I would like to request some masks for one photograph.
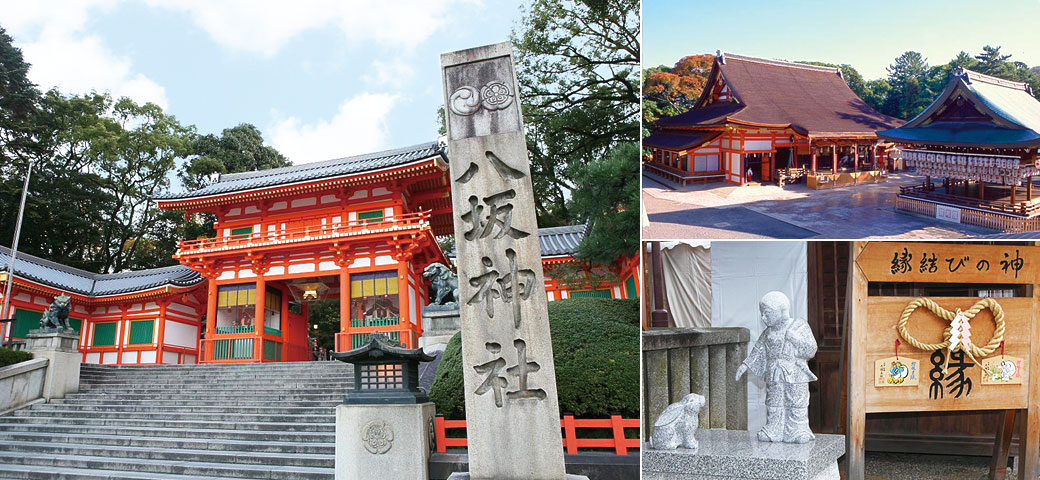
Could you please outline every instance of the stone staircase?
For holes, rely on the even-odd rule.
[[[257,364],[140,366],[114,367],[83,364],[81,374],[81,391],[61,399],[23,409],[0,418],[0,479],[260,479],[334,479],[335,408],[353,384],[352,366],[341,362],[296,362]]]

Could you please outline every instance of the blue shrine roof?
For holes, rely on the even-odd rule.
[[[1040,102],[1034,97],[1028,84],[1010,81],[960,68],[951,75],[946,88],[928,108],[899,128],[879,131],[878,136],[887,140],[907,144],[1002,148],[1031,148],[1040,146]],[[955,108],[962,109],[971,107],[981,118],[949,116],[948,112]]]
[[[108,274],[99,274],[67,266],[31,255],[19,252],[16,259],[14,272],[16,277],[25,278],[56,289],[87,296],[102,296],[129,293],[165,286],[190,286],[202,281],[204,277],[186,266],[180,265],[150,269]],[[0,246],[0,271],[6,273],[11,253],[10,248]]]

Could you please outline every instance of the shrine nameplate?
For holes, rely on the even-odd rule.
[[[944,244],[921,242],[869,242],[856,261],[869,282],[979,283],[984,284],[1035,284],[1040,265],[1040,247],[1013,245]]]
[[[988,410],[1026,408],[1029,388],[1027,360],[1015,365],[1023,370],[1016,383],[997,384],[984,381],[983,358],[972,359],[960,349],[951,354],[948,349],[922,350],[909,346],[896,329],[897,322],[907,305],[918,297],[868,297],[864,368],[872,374],[865,377],[866,413],[921,411]],[[1034,322],[1032,297],[996,298],[1005,314],[1004,355],[1019,360],[1031,358],[1031,332]],[[898,388],[877,387],[877,361],[894,358],[896,339],[901,341],[899,358],[919,361],[917,385]],[[911,313],[907,322],[907,332],[922,343],[937,344],[943,342],[943,331],[951,324],[927,308],[919,307]],[[992,337],[995,329],[993,312],[983,308],[970,321],[971,341],[982,348]],[[930,297],[937,304],[948,311],[967,310],[981,299],[976,297]],[[1000,359],[1002,349],[998,348],[984,360]]]

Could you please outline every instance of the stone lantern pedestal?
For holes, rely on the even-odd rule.
[[[336,410],[335,480],[367,480],[372,478],[429,480],[428,463],[435,441],[434,419],[435,405],[427,401],[426,393],[418,389],[418,363],[434,359],[418,349],[406,349],[392,344],[383,336],[377,333],[372,335],[366,344],[348,352],[333,354],[334,359],[354,364],[355,389]]]

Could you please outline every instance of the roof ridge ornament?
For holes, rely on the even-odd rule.
[[[724,65],[726,63],[725,52],[721,51],[722,50],[717,50],[716,55],[719,62],[719,63]]]

